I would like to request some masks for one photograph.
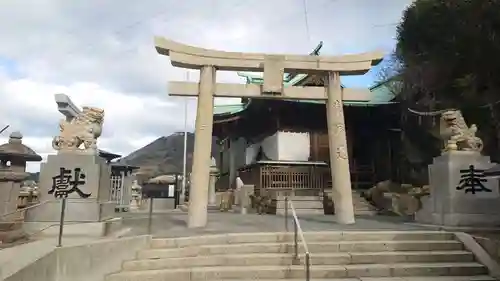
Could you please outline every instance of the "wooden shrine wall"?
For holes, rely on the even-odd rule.
[[[328,163],[330,162],[329,153],[329,147],[328,132],[315,131],[317,132],[310,132],[310,153],[311,161],[323,161]],[[348,148],[348,152],[351,159],[352,157],[352,151],[353,146],[352,143],[353,139],[352,135],[349,130],[346,130],[347,136]]]

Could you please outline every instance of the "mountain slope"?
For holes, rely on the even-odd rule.
[[[140,167],[140,171],[152,176],[171,173],[182,173],[184,138],[184,133],[176,133],[166,137],[161,137],[147,145],[133,152],[127,156],[122,158],[119,162]],[[193,133],[188,133],[187,138],[187,171],[190,172],[192,164],[192,157],[194,146],[194,139],[195,137]],[[218,148],[214,139],[212,142],[212,153],[218,151]]]

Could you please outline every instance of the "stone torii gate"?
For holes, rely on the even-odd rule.
[[[383,57],[383,52],[375,52],[352,55],[337,56],[277,55],[254,53],[227,52],[200,48],[182,44],[162,37],[155,37],[155,46],[158,53],[169,57],[173,66],[190,69],[200,69],[200,82],[169,82],[169,96],[198,96],[195,137],[188,220],[188,227],[204,227],[207,223],[208,190],[213,122],[213,97],[318,100],[326,101],[332,184],[332,196],[335,206],[336,222],[343,224],[351,224],[355,222],[348,157],[343,108],[343,100],[354,101],[369,101],[372,93],[367,89],[350,89],[341,87],[340,75],[357,75],[364,74],[373,66],[379,63]],[[263,85],[216,83],[216,70],[263,72]],[[325,87],[306,87],[284,86],[283,78],[284,72],[317,74],[325,76]]]

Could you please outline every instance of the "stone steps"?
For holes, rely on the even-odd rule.
[[[324,210],[322,206],[321,208],[298,208],[297,207],[296,212],[299,217],[302,215],[320,215],[324,214]],[[283,215],[285,214],[285,210],[283,209],[276,209],[276,214],[279,215]],[[291,216],[291,211],[289,211],[289,215]]]
[[[429,241],[421,240],[423,241],[350,241],[328,242],[308,242],[308,248],[311,253],[326,253],[349,252],[376,252],[399,251],[443,251],[447,250],[452,251],[463,250],[463,245],[457,241],[427,240]],[[143,259],[164,258],[197,256],[205,256],[227,254],[277,253],[292,253],[293,249],[293,243],[289,242],[283,243],[255,243],[233,244],[209,245],[204,245],[196,247],[186,247],[175,249],[151,249],[139,251],[138,258]],[[299,245],[299,251],[304,251],[302,245]]]
[[[269,254],[257,253],[252,254],[235,254],[187,257],[169,258],[153,258],[130,261],[126,261],[123,265],[123,270],[151,270],[175,268],[180,268],[184,267],[188,264],[193,267],[220,266],[238,266],[293,265],[294,259],[290,253]],[[408,263],[429,261],[436,262],[474,262],[474,257],[470,252],[464,251],[402,251],[400,252],[373,252],[315,253],[311,254],[311,264],[318,265],[335,265],[358,264],[382,264],[402,262]],[[302,265],[304,262],[304,255],[299,255]]]
[[[443,241],[456,240],[453,233],[441,231],[350,231],[346,232],[318,231],[313,232],[305,232],[304,237],[308,242],[324,242],[357,241],[394,241],[409,240],[416,241],[435,240]],[[190,246],[198,246],[227,244],[260,243],[293,242],[293,233],[289,232],[262,232],[260,233],[237,233],[208,235],[172,238],[155,238],[151,243],[151,248],[155,249],[162,248],[180,248]]]
[[[496,280],[489,277],[487,268],[476,261],[474,255],[465,249],[464,245],[455,238],[454,234],[440,231],[354,231],[350,232],[305,232],[305,237],[311,256],[311,278],[325,281],[330,280],[358,281],[362,280],[381,281],[428,280],[459,281],[464,280],[487,281]],[[226,280],[261,280],[274,281],[286,279],[305,280],[303,246],[299,246],[299,261],[293,260],[293,233],[239,233],[176,238],[153,239],[149,249],[138,251],[136,260],[124,261],[121,272],[108,275],[104,281],[160,281],[167,280],[190,281],[203,280],[207,281]]]
[[[321,197],[317,196],[292,196],[294,197],[289,197],[292,202],[298,216],[299,215],[307,215],[320,214],[324,214],[323,203]],[[285,197],[279,197],[276,201],[276,214],[281,215],[285,214]],[[291,210],[290,213],[291,216]]]
[[[359,191],[355,190],[353,190],[352,194],[354,210],[356,215],[374,215],[378,213],[376,208],[371,204],[363,197]]]
[[[319,208],[323,209],[323,202],[318,199],[315,201],[307,201],[303,200],[299,201],[293,201],[293,205],[294,207],[297,211],[301,209],[315,209]],[[279,209],[284,209],[285,207],[285,201],[277,201],[276,204],[276,208]]]
[[[136,271],[125,271],[107,276],[106,281],[141,281],[148,280],[152,281],[171,280],[215,280],[242,279],[278,279],[303,278],[305,274],[303,265],[282,266],[224,266],[202,267],[171,269]],[[315,265],[311,266],[311,278],[338,278],[361,277],[386,277],[419,276],[470,276],[484,275],[488,273],[486,268],[482,265],[478,263],[412,263],[378,264],[328,265]]]
[[[419,276],[395,277],[371,277],[349,278],[322,279],[314,278],[309,281],[494,281],[497,279],[486,275],[481,276],[433,276],[429,277]],[[225,281],[250,281],[250,280],[254,281],[255,279],[229,279]],[[284,279],[260,279],[258,280],[263,281],[279,281]],[[304,281],[304,277],[300,279],[285,279],[289,281]]]
[[[352,199],[353,203],[354,211],[356,215],[376,215],[378,212],[376,208],[371,204],[362,196],[360,191],[356,190],[352,190]],[[332,198],[330,189],[329,191],[325,191],[325,195],[329,197],[330,198]]]
[[[305,201],[322,201],[322,197],[320,196],[289,196],[291,197],[287,197],[294,202]],[[279,196],[275,199],[278,201],[284,201],[285,199],[285,197],[283,196]]]

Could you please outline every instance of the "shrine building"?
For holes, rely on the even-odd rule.
[[[241,103],[226,105],[215,105],[214,112],[213,135],[217,138],[220,148],[217,165],[220,171],[220,176],[216,186],[220,191],[235,186],[235,180],[238,175],[245,184],[254,184],[256,194],[262,189],[273,191],[286,191],[294,195],[322,195],[323,190],[332,189],[329,165],[328,133],[325,102],[312,100],[288,100],[243,98]],[[373,186],[376,182],[392,178],[398,178],[401,141],[399,126],[400,115],[398,105],[389,89],[382,83],[369,88],[372,95],[371,99],[365,102],[344,100],[344,109],[352,186],[355,191]],[[324,78],[315,75],[286,73],[283,80],[285,86],[324,86]],[[263,84],[263,76],[256,73],[237,73],[245,78],[247,84]],[[318,56],[322,46],[322,41],[309,55]]]

